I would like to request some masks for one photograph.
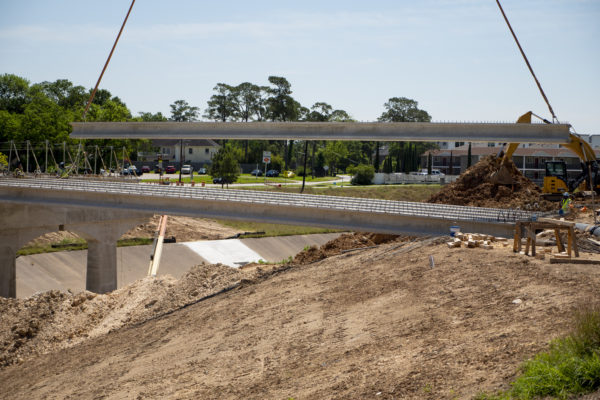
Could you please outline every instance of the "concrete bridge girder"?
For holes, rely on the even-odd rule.
[[[389,123],[367,122],[354,123],[332,122],[209,122],[74,122],[71,138],[86,139],[225,139],[244,140],[326,140],[379,141],[456,141],[524,143],[569,143],[569,124],[481,123],[439,123],[409,122]]]

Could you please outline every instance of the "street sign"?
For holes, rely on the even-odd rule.
[[[270,163],[271,159],[271,152],[269,151],[263,151],[263,163],[268,164]]]

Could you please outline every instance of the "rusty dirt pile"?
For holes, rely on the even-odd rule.
[[[548,211],[557,210],[557,204],[543,199],[541,189],[519,171],[512,161],[508,163],[507,167],[515,183],[512,187],[504,185],[495,185],[490,182],[490,176],[500,168],[501,158],[492,155],[484,158],[467,170],[454,182],[445,186],[428,200],[429,203],[435,203],[482,207],[520,209],[534,211]]]

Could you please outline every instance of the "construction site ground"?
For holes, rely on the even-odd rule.
[[[573,311],[598,301],[600,270],[597,265],[554,264],[512,252],[511,247],[448,249],[445,238],[432,239],[401,237],[395,239],[358,234],[343,236],[319,249],[308,249],[287,265],[249,265],[239,270],[217,265],[199,265],[178,280],[167,277],[143,279],[109,294],[47,292],[27,299],[0,299],[0,399],[56,398],[299,399],[343,399],[352,398],[403,399],[470,399],[479,392],[507,388],[522,361],[547,348],[549,341],[568,332]],[[598,259],[598,255],[585,253],[583,258]]]

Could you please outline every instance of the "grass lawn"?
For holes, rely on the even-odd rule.
[[[253,176],[249,174],[241,174],[235,183],[239,184],[258,183],[264,183],[265,179],[264,175],[259,177]],[[296,184],[302,182],[302,177],[287,178],[279,177],[267,177],[266,181],[270,183],[291,183]],[[194,182],[199,185],[203,182],[206,184],[213,184],[213,177],[209,175],[198,175],[194,174]],[[325,177],[315,178],[307,177],[306,182],[323,182],[332,181],[336,179],[335,177]],[[164,175],[163,179],[168,177],[171,182],[179,181],[179,173]],[[189,175],[182,175],[182,182],[186,183],[190,183],[190,179]],[[160,180],[154,179],[142,179],[142,182],[157,182]]]
[[[263,237],[280,236],[301,235],[327,233],[339,232],[339,230],[324,228],[290,225],[285,225],[264,223],[243,221],[227,220],[217,220],[218,223],[244,232],[249,232],[249,234],[242,236],[246,238]]]
[[[22,256],[35,254],[57,252],[62,251],[87,250],[87,242],[83,239],[76,240],[65,239],[58,243],[24,247],[17,251],[17,256]],[[153,239],[139,238],[135,238],[131,239],[123,239],[117,241],[117,247],[122,247],[153,244]]]

